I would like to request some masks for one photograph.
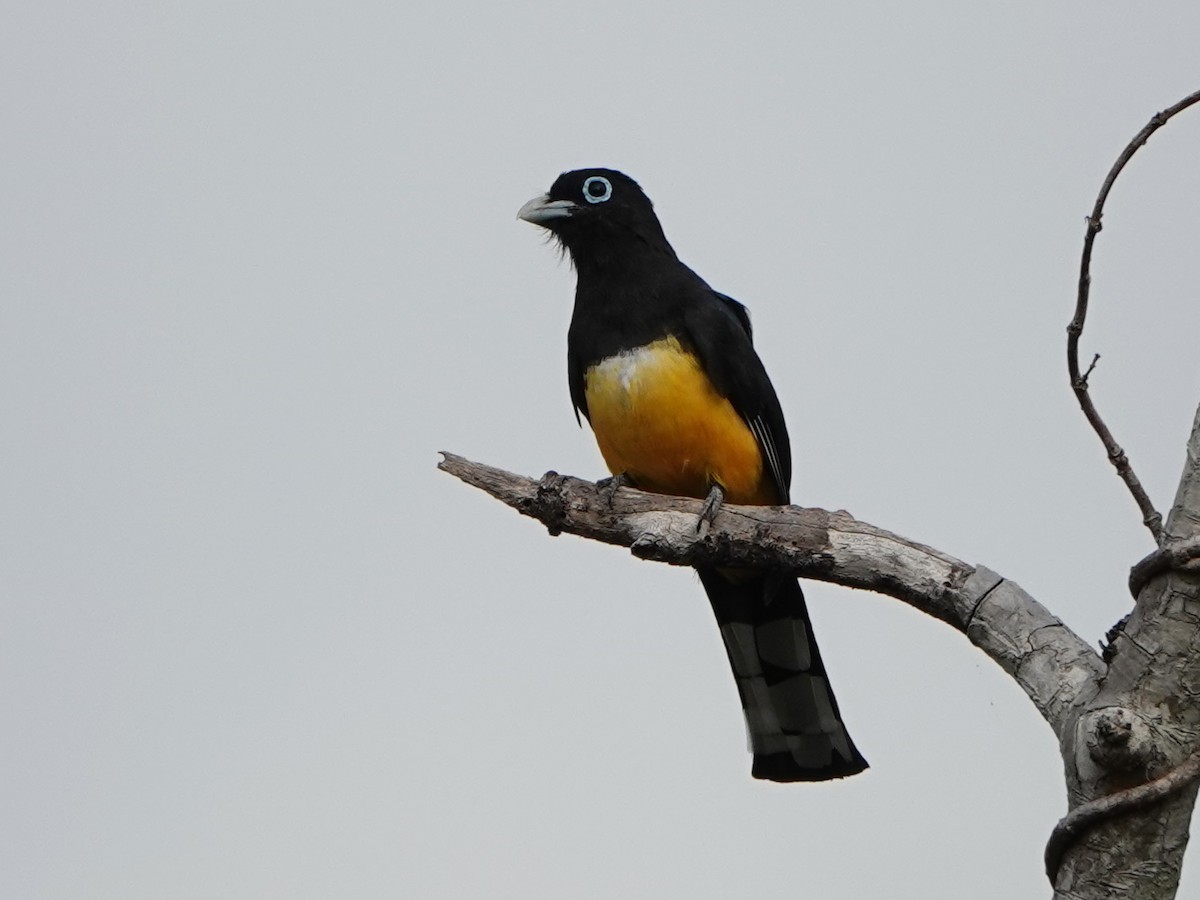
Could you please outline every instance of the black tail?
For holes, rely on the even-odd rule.
[[[853,775],[866,769],[868,764],[855,747],[844,726],[814,638],[802,590],[794,578],[754,573],[722,573],[714,569],[697,569],[714,610],[737,683],[754,757],[752,775],[756,778],[782,782],[829,780]]]

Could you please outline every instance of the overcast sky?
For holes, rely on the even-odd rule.
[[[1114,157],[1153,113],[1200,87],[1200,4],[1096,2],[720,3],[48,3],[8,4],[0,40],[0,896],[7,898],[716,898],[1033,897],[1047,895],[1041,847],[1066,805],[1056,742],[1020,689],[959,634],[888,599],[817,584],[806,589],[845,720],[873,768],[842,784],[780,785],[751,781],[737,696],[706,600],[693,575],[543,529],[434,470],[442,448],[524,473],[605,474],[589,432],[574,425],[564,370],[573,273],[515,210],[567,168],[604,164],[640,180],[681,257],[717,288],[746,302],[792,432],[797,503],[840,509],[1011,577],[1092,641],[1128,609],[1125,574],[1152,544],[1068,390],[1063,353],[1086,214]],[[1084,360],[1100,351],[1094,395],[1160,509],[1170,506],[1200,388],[1195,240],[1200,230],[1200,112],[1189,111],[1154,138],[1118,183],[1098,243]],[[1194,849],[1180,896],[1200,891]]]

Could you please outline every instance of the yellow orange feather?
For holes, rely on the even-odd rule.
[[[695,356],[682,347],[677,339],[669,336],[642,347],[621,352],[590,367],[585,374],[585,394],[590,422],[603,457],[612,474],[626,473],[639,488],[656,492],[704,498],[712,484],[721,485],[729,503],[769,505],[780,502],[769,478],[764,477],[762,454],[750,429],[728,400],[717,392]]]

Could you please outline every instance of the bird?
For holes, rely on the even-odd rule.
[[[792,468],[789,437],[777,393],[753,345],[749,312],[741,303],[717,291],[680,260],[665,235],[650,199],[630,176],[606,167],[564,171],[547,192],[522,205],[517,218],[544,228],[569,258],[576,274],[574,306],[567,337],[568,386],[577,421],[587,419],[611,477],[600,482],[612,498],[618,486],[705,500],[700,519],[711,521],[723,504],[788,505]],[[788,574],[701,566],[696,570],[711,604],[736,682],[753,756],[751,777],[778,782],[824,781],[857,774],[868,767],[846,730],[820,655],[799,580]]]

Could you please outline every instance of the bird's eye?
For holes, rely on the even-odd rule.
[[[584,181],[583,188],[583,196],[588,203],[596,204],[607,201],[612,195],[612,184],[608,179],[601,176],[591,176]]]

